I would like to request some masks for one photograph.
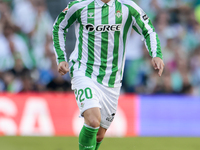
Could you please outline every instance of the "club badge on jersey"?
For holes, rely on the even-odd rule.
[[[115,14],[119,19],[122,15],[122,14],[119,9]]]

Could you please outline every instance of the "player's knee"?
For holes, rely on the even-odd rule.
[[[94,128],[96,128],[100,126],[100,121],[98,119],[94,118],[89,120],[89,124],[88,125]]]
[[[99,108],[92,108],[87,110],[86,110],[83,115],[84,115],[84,120],[86,124],[94,128],[96,128],[100,126],[101,116]]]

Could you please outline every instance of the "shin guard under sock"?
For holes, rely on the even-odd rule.
[[[87,127],[84,125],[79,135],[79,150],[95,150],[96,144],[96,137],[98,130],[98,128]]]

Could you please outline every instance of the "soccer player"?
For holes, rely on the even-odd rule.
[[[57,57],[58,69],[59,73],[63,75],[70,71],[71,80],[77,103],[80,110],[80,114],[84,119],[84,124],[79,136],[79,150],[97,150],[104,137],[106,131],[109,127],[114,118],[116,111],[119,97],[124,65],[127,39],[131,32],[131,27],[140,35],[145,43],[150,55],[152,59],[153,68],[158,69],[158,75],[161,76],[163,71],[164,65],[162,58],[160,43],[157,35],[151,22],[148,17],[139,6],[135,4],[132,0],[78,0],[69,3],[67,7],[60,14],[54,23],[53,32],[53,39],[56,57]],[[65,49],[65,34],[69,27],[75,22],[76,43],[75,48],[70,57],[69,61],[67,61]]]

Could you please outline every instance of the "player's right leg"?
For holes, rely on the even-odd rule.
[[[83,111],[84,120],[85,124],[94,128],[99,128],[100,124],[101,118],[100,108],[96,107],[95,108],[91,108],[87,110],[84,112]]]
[[[92,108],[88,109],[83,112],[84,120],[84,125],[79,135],[79,150],[95,150],[96,144],[96,139],[97,133],[99,129],[101,118],[100,109],[97,107]]]
[[[90,78],[80,76],[82,77],[76,77],[72,78],[72,91],[73,89],[76,97],[78,108],[79,106],[80,114],[83,118],[84,116],[84,124],[79,135],[79,150],[95,150],[96,144],[96,136],[100,125],[101,119],[101,114],[100,110],[101,106],[100,107],[99,99],[101,99],[101,94],[99,94],[98,87],[96,87],[96,86]]]
[[[83,111],[84,121],[85,122],[83,127],[80,133],[79,138],[79,150],[95,150],[96,146],[96,139],[97,133],[99,129],[101,118],[100,109],[98,107],[92,108],[91,108],[87,110],[84,112]]]

